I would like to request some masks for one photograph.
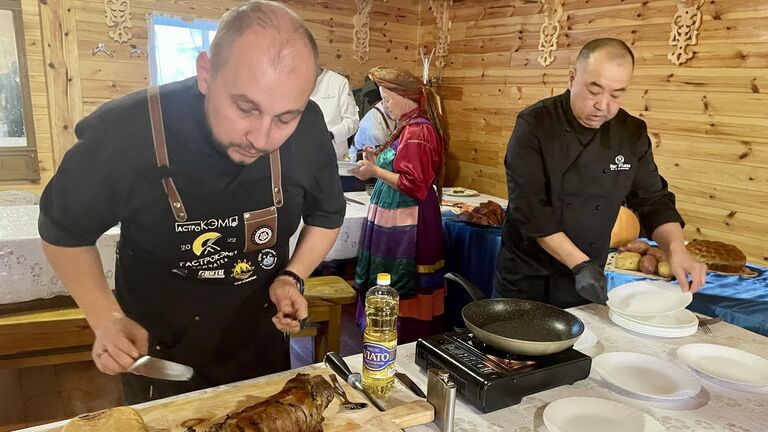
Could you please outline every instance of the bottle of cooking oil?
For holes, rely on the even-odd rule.
[[[366,319],[366,324],[363,336],[363,352],[362,385],[370,393],[375,396],[386,396],[394,385],[395,363],[397,343],[397,321],[399,305],[399,296],[397,291],[390,286],[391,279],[389,274],[380,272],[377,276],[377,285],[371,288],[366,295],[365,303]]]

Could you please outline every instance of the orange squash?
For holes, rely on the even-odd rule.
[[[617,248],[637,239],[640,233],[640,225],[639,220],[633,212],[627,208],[622,206],[619,212],[613,228],[611,232],[610,243],[610,247]]]

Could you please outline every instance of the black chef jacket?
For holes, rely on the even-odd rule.
[[[303,217],[305,224],[334,230],[342,224],[345,210],[335,155],[320,108],[310,100],[295,131],[279,149],[281,159],[283,203],[277,210],[276,244],[253,252],[245,252],[245,213],[273,207],[269,157],[262,157],[247,166],[237,165],[215,146],[204,114],[204,96],[198,91],[195,77],[160,87],[161,104],[170,166],[159,169],[154,153],[146,91],[141,91],[105,104],[76,126],[78,141],[68,152],[41,197],[39,227],[41,237],[51,244],[68,247],[92,246],[101,234],[119,222],[121,231],[115,277],[116,297],[126,314],[146,328],[150,335],[150,354],[194,366],[196,375],[191,382],[178,384],[124,375],[127,402],[131,403],[165,396],[249,378],[290,368],[288,343],[270,320],[277,310],[269,299],[268,289],[276,273],[288,264],[288,242]],[[174,181],[186,210],[187,221],[176,221],[160,179],[169,174]]]
[[[654,161],[645,123],[621,109],[615,117],[597,129],[584,128],[575,118],[570,107],[570,91],[542,100],[522,111],[518,116],[507,150],[505,161],[509,198],[509,203],[503,228],[494,286],[496,296],[537,300],[561,307],[572,307],[588,302],[576,293],[572,271],[542,249],[535,239],[563,231],[589,258],[602,265],[607,258],[611,231],[623,200],[636,211],[646,232],[650,234],[660,225],[671,222],[684,223],[675,206],[675,197],[669,190]]]

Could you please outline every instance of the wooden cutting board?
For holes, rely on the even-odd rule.
[[[272,376],[176,398],[166,402],[138,409],[150,431],[185,432],[191,425],[198,432],[202,432],[225,417],[227,413],[234,412],[259,402],[280,391],[287,380],[295,376],[296,372],[287,372]],[[431,422],[434,418],[434,408],[423,399],[418,398],[409,392],[396,386],[388,398],[381,400],[387,411],[381,412],[371,406],[361,410],[349,411],[341,407],[339,398],[335,397],[324,413],[325,420],[323,424],[324,432],[364,431],[369,432],[398,431],[404,428]],[[344,382],[344,387],[350,400],[354,402],[364,401],[364,397]],[[308,373],[328,376],[333,373],[326,368],[319,368]]]

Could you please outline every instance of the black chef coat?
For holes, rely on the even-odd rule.
[[[575,118],[570,106],[570,91],[560,95],[545,99],[523,110],[518,116],[507,150],[505,161],[509,198],[509,203],[503,228],[494,286],[496,296],[529,299],[546,302],[561,307],[569,307],[587,303],[575,290],[572,271],[542,249],[535,239],[563,231],[586,255],[602,266],[607,257],[611,231],[623,201],[638,212],[644,230],[650,234],[660,225],[671,222],[684,223],[675,206],[675,197],[669,190],[654,161],[645,123],[621,109],[615,117],[597,129],[584,128]]]
[[[296,130],[279,149],[281,155],[283,203],[277,210],[276,244],[253,252],[243,252],[246,240],[244,213],[273,207],[269,157],[262,157],[248,166],[237,165],[216,148],[204,114],[204,96],[198,91],[195,77],[160,87],[162,110],[170,167],[159,168],[155,159],[145,90],[106,104],[76,125],[78,142],[67,152],[57,172],[44,191],[40,206],[39,230],[42,238],[51,244],[68,247],[92,246],[101,234],[119,222],[121,229],[115,278],[116,296],[126,315],[140,323],[150,334],[149,354],[194,366],[196,375],[190,383],[163,382],[125,375],[124,380],[128,403],[166,396],[290,369],[288,344],[270,319],[277,311],[267,292],[276,273],[288,263],[288,242],[302,218],[306,224],[334,230],[342,224],[345,208],[334,151],[319,107],[310,100]],[[185,207],[188,219],[180,223],[174,217],[160,178],[171,175]]]

